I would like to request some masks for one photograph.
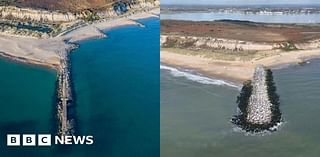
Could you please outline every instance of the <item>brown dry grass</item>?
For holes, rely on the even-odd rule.
[[[313,24],[315,25],[281,24],[274,24],[256,23],[244,21],[226,21],[198,22],[188,21],[166,20],[161,20],[161,34],[174,34],[196,36],[209,36],[219,38],[223,38],[230,39],[247,41],[264,42],[272,42],[270,43],[279,42],[291,42],[296,43],[314,39],[320,39],[320,25]]]

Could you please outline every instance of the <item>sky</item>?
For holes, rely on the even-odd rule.
[[[231,4],[235,5],[244,4],[320,4],[320,0],[160,0],[161,2],[161,4],[196,4],[200,5],[203,4],[213,4],[211,5],[218,4]]]

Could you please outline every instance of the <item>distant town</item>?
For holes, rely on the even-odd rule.
[[[223,5],[209,6],[203,6],[199,5],[199,6],[177,5],[162,5],[161,10],[161,11],[165,13],[184,12],[203,12],[224,13],[232,13],[253,14],[273,14],[277,15],[288,14],[320,14],[320,6],[318,5],[310,6],[312,5],[302,6],[292,5],[288,6],[282,5],[275,6],[267,5],[255,5],[227,6]]]

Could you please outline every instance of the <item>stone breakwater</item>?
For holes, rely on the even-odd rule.
[[[74,131],[75,122],[68,112],[70,108],[74,105],[72,89],[71,76],[68,58],[67,53],[61,53],[61,64],[58,70],[58,82],[57,109],[57,115],[59,123],[58,134],[61,135],[70,135],[74,134],[75,130]]]
[[[266,78],[266,72],[263,66],[262,65],[258,65],[255,70],[252,83],[253,88],[252,93],[252,94],[249,99],[248,107],[247,111],[248,109],[247,121],[253,124],[261,124],[270,123],[271,121],[271,107],[272,105],[269,100],[267,91]]]
[[[239,110],[237,115],[232,118],[232,122],[240,127],[244,130],[248,132],[276,131],[275,125],[276,127],[281,121],[281,113],[279,107],[279,97],[276,93],[276,88],[273,79],[272,73],[270,69],[267,69],[261,65],[257,65],[254,74],[252,81],[246,81],[243,86],[239,97],[237,101]]]

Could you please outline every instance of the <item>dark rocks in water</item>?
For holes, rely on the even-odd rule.
[[[307,61],[304,60],[297,63],[302,66],[303,66],[310,63],[311,62]]]
[[[256,133],[267,131],[276,131],[276,127],[281,121],[281,112],[279,107],[280,105],[279,96],[276,92],[276,88],[275,84],[273,80],[273,76],[272,71],[261,66],[257,66],[254,76],[254,81],[248,81],[244,82],[243,86],[240,93],[240,96],[237,97],[238,110],[238,114],[234,116],[230,121],[235,124],[247,132]]]

